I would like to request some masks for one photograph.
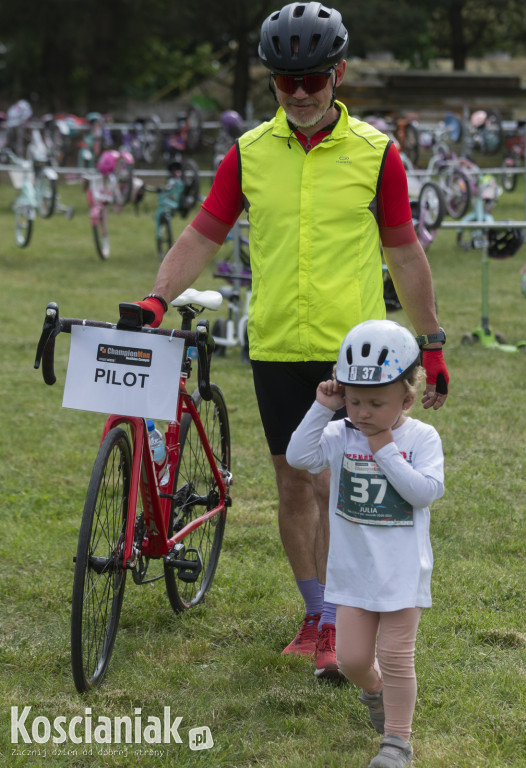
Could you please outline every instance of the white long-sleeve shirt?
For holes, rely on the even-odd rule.
[[[286,456],[291,466],[312,471],[331,468],[331,478],[329,512],[330,522],[330,541],[325,598],[332,603],[358,607],[372,611],[393,611],[411,607],[427,607],[431,605],[431,591],[430,587],[433,559],[429,533],[430,514],[428,505],[443,495],[444,485],[443,452],[440,438],[434,427],[409,417],[393,432],[394,440],[372,455],[368,439],[347,420],[332,421],[333,411],[315,402],[291,438]]]

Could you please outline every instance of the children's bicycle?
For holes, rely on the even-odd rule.
[[[190,158],[183,158],[179,152],[177,157],[168,162],[168,178],[164,187],[156,187],[149,185],[143,185],[143,191],[156,193],[158,197],[158,205],[154,215],[156,248],[158,256],[162,260],[174,242],[171,221],[174,216],[178,213],[184,218],[199,200],[200,183],[198,165]],[[141,193],[137,202],[143,197]]]
[[[130,200],[133,186],[133,173],[134,163],[133,158],[128,152],[119,152],[115,150],[108,150],[102,153],[97,163],[97,173],[91,173],[84,177],[84,186],[89,207],[89,214],[93,232],[96,250],[101,259],[106,260],[110,255],[110,242],[107,221],[107,206],[112,205],[117,211]]]
[[[151,365],[154,337],[166,347],[173,343],[173,356],[179,349],[180,377],[171,383],[175,407],[165,435],[169,477],[161,479],[151,452],[145,418],[113,414],[107,418],[88,487],[76,552],[71,617],[71,660],[75,686],[82,694],[101,684],[108,669],[118,627],[128,573],[139,586],[164,578],[170,606],[176,614],[200,604],[210,588],[217,568],[230,498],[230,435],[227,409],[223,393],[209,378],[213,340],[208,331],[208,320],[201,319],[193,332],[192,321],[206,309],[218,309],[222,298],[217,292],[188,290],[172,302],[182,316],[181,331],[143,327],[142,308],[135,304],[120,304],[120,321],[116,324],[59,317],[58,305],[49,303],[36,355],[35,368],[42,362],[44,382],[55,384],[53,357],[56,336],[63,331],[72,333],[70,364],[74,341],[81,337],[95,334],[96,366],[101,384],[120,366],[110,359],[132,357],[136,361],[122,378],[145,377],[150,367],[138,364],[150,350]],[[186,389],[194,365],[188,349],[197,347],[198,386],[192,394]],[[115,341],[113,347],[96,341],[96,334],[105,334]],[[157,561],[162,563],[162,574],[151,577],[149,568]],[[170,381],[161,381],[162,389],[169,388]]]
[[[0,151],[0,163],[10,163],[14,168],[9,171],[13,184],[19,193],[13,204],[15,241],[19,247],[24,248],[29,245],[33,230],[33,223],[37,214],[43,218],[48,218],[54,213],[57,193],[56,188],[58,176],[55,170],[49,166],[20,158],[7,147]]]

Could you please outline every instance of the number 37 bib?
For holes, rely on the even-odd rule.
[[[413,507],[404,499],[400,495],[388,481],[374,461],[365,459],[359,460],[344,456],[341,467],[337,508],[337,514],[351,522],[362,524],[378,526],[413,526]]]

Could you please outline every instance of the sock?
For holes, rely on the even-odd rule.
[[[318,627],[320,632],[321,631],[323,624],[331,624],[335,626],[336,620],[336,604],[324,601],[325,585],[319,584],[319,587],[321,594],[323,602],[323,606],[321,615]]]
[[[323,598],[317,578],[311,578],[313,579],[300,580],[296,579],[296,583],[305,603],[305,615],[309,616],[321,614],[323,606]]]

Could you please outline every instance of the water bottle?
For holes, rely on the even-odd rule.
[[[147,426],[150,446],[155,466],[158,483],[161,487],[167,484],[169,480],[169,467],[165,445],[164,437],[160,431],[156,429],[154,421],[147,419]]]

